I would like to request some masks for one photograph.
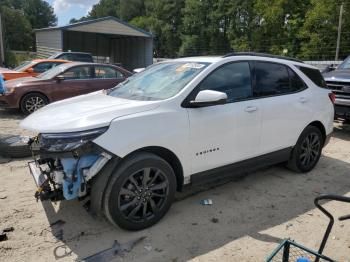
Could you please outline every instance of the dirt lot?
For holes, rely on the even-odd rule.
[[[27,159],[14,160],[0,165],[0,228],[12,226],[16,229],[8,234],[9,240],[0,243],[0,261],[72,261],[81,259],[112,246],[114,239],[123,244],[143,236],[147,237],[130,251],[116,257],[117,261],[263,261],[283,238],[289,237],[311,248],[317,248],[328,220],[313,206],[313,198],[321,193],[334,193],[350,196],[350,127],[338,123],[330,143],[325,149],[319,164],[313,171],[306,175],[295,174],[280,166],[272,167],[249,175],[240,180],[212,188],[177,201],[163,220],[152,228],[137,232],[129,232],[113,227],[105,221],[93,219],[77,201],[52,204],[36,202],[33,196],[35,187],[26,165]],[[350,222],[336,222],[325,251],[328,256],[340,261],[350,261]],[[24,133],[18,126],[21,117],[17,111],[0,111],[0,133]],[[329,202],[324,205],[338,216],[350,213],[350,205]],[[212,206],[203,206],[199,204],[200,200],[210,198],[214,201]],[[58,220],[66,221],[62,224],[50,225]]]

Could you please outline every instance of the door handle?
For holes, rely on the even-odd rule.
[[[306,103],[308,100],[308,98],[304,97],[300,97],[299,100],[300,103]]]
[[[249,106],[245,108],[245,111],[250,113],[258,110],[258,108],[254,106]]]

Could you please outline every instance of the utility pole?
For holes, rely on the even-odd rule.
[[[340,7],[339,21],[338,28],[338,32],[337,43],[336,50],[335,61],[338,61],[339,53],[340,44],[341,32],[342,23],[343,9],[343,4],[344,6],[343,2]]]
[[[3,66],[4,66],[5,57],[4,50],[4,42],[3,33],[2,18],[0,13],[0,65]]]

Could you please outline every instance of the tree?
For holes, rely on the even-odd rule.
[[[57,24],[57,18],[52,7],[46,2],[42,0],[26,0],[23,5],[23,10],[25,15],[31,24],[32,28],[35,29],[43,28],[47,27],[54,26]]]
[[[90,18],[98,18],[108,16],[120,17],[119,13],[120,7],[120,0],[100,0],[100,2],[94,5],[93,6],[87,17]]]
[[[0,8],[2,14],[3,28],[4,26],[5,45],[6,49],[13,50],[29,50],[33,48],[32,43],[32,29],[30,23],[21,10],[11,8],[4,6]]]

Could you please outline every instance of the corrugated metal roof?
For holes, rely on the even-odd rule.
[[[118,35],[138,36],[145,37],[153,37],[152,34],[137,27],[131,25],[117,18],[110,16],[106,17],[90,20],[80,22],[71,24],[64,26],[51,27],[47,28],[37,29],[34,30],[35,32],[57,30],[65,30],[87,32],[94,33],[98,33]]]

